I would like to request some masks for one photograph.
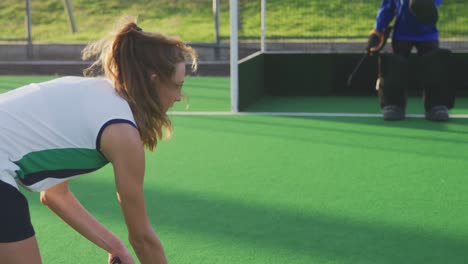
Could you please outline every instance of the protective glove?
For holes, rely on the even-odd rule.
[[[385,43],[385,37],[384,33],[379,31],[375,29],[374,29],[370,32],[366,49],[369,54],[369,55],[373,55],[374,53],[378,53],[383,47]]]

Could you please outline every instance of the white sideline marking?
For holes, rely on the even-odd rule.
[[[331,113],[309,112],[236,112],[200,112],[178,111],[171,111],[167,113],[170,115],[183,116],[227,116],[250,115],[273,116],[286,116],[313,117],[375,117],[382,118],[382,114],[376,113]],[[468,114],[452,114],[449,118],[468,118]],[[406,117],[415,118],[424,118],[424,114],[406,114]]]

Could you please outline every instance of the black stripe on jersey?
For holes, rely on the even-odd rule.
[[[105,128],[112,124],[122,123],[126,123],[129,124],[134,127],[137,128],[136,124],[129,120],[125,119],[114,119],[107,121],[100,129],[100,130],[96,139],[96,148],[98,152],[102,154],[100,149],[101,139],[102,134]]]
[[[83,174],[89,173],[95,171],[100,168],[92,168],[88,169],[66,169],[62,170],[42,171],[25,175],[24,178],[17,177],[21,182],[23,184],[27,186],[32,185],[45,179],[48,178],[64,179],[70,177]]]

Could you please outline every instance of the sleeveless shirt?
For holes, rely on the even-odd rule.
[[[118,95],[109,80],[102,78],[63,77],[51,81],[27,85],[5,93],[0,94],[0,180],[18,188],[17,183],[32,191],[42,191],[70,178],[97,170],[109,163],[100,151],[100,140],[103,130],[109,125],[115,123],[127,123],[136,127],[134,118],[127,101]]]

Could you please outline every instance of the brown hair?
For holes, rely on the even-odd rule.
[[[128,102],[136,122],[143,143],[151,150],[155,149],[158,139],[162,139],[162,128],[166,127],[166,137],[170,137],[172,130],[172,125],[166,113],[161,109],[154,82],[151,81],[151,75],[156,74],[162,82],[170,82],[175,70],[175,65],[186,60],[187,58],[191,59],[192,71],[196,71],[197,65],[197,57],[195,51],[177,38],[169,37],[159,33],[144,32],[137,25],[134,19],[127,22],[115,32],[104,38],[88,45],[83,51],[83,61],[97,56],[96,61],[84,71],[85,76],[103,74],[112,81],[118,94]]]

